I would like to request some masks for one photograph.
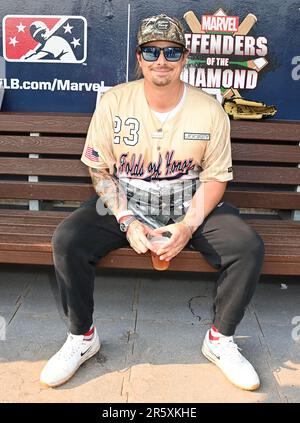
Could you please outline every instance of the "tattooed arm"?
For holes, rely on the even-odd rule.
[[[102,200],[105,205],[110,209],[116,217],[120,212],[127,210],[127,199],[125,194],[121,186],[118,181],[118,179],[110,174],[107,169],[98,169],[89,167],[89,172],[92,179],[93,186],[96,192]]]
[[[93,185],[95,190],[104,203],[113,213],[116,217],[120,212],[127,211],[127,197],[117,179],[109,173],[107,169],[97,169],[89,167],[89,171],[91,176]],[[153,234],[152,229],[142,223],[138,220],[134,220],[129,226],[126,235],[128,241],[132,248],[138,253],[144,253],[149,249],[153,250],[153,247],[147,238],[147,234]]]

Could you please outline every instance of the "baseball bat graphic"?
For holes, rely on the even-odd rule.
[[[256,15],[249,13],[244,19],[239,26],[238,29],[233,35],[244,35],[248,34],[251,29],[257,21]]]
[[[188,59],[187,64],[205,64],[206,62],[206,60],[194,59]]]
[[[228,98],[237,97],[241,97],[241,96],[238,91],[238,90],[231,87],[232,88],[227,89],[223,87],[221,87],[221,91],[223,98],[230,99]]]
[[[250,14],[247,15],[241,23],[238,28],[238,31],[233,34],[233,36],[238,35],[247,35],[251,29],[257,21],[257,19],[255,15],[250,13]],[[236,97],[241,97],[241,96],[238,90],[231,88],[231,93]],[[225,97],[224,93],[223,96]]]
[[[186,22],[193,33],[202,33],[205,31],[202,31],[201,23],[199,21],[197,17],[193,11],[188,11],[183,16]]]
[[[229,61],[230,64],[233,64],[248,68],[249,69],[253,69],[257,71],[258,72],[269,63],[268,62],[265,58],[257,58],[257,59],[245,61],[238,62],[233,61]]]

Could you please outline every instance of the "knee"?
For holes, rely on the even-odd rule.
[[[56,229],[53,235],[52,240],[52,250],[54,255],[61,255],[59,256],[68,255],[73,255],[77,249],[79,244],[77,241],[78,235],[76,229],[69,226],[68,221],[63,221]]]
[[[257,260],[263,259],[264,257],[265,250],[263,241],[259,234],[253,229],[249,226],[246,231],[243,232],[243,236],[241,237],[240,250],[242,255],[246,255],[249,258],[253,257]]]

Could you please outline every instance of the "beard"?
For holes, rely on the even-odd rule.
[[[152,81],[154,85],[162,87],[165,86],[169,85],[171,81],[170,82],[170,78],[163,77],[165,78],[153,78]]]
[[[169,85],[172,79],[170,75],[152,75],[152,81],[154,85],[159,86],[165,86]]]

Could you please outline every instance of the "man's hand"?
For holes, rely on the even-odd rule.
[[[173,258],[186,246],[191,237],[191,231],[187,225],[183,223],[179,222],[174,224],[168,225],[164,227],[160,228],[154,230],[155,235],[161,234],[165,232],[170,232],[172,235],[169,242],[166,242],[163,247],[156,251],[156,254],[161,258],[159,259],[169,261]]]
[[[148,234],[155,236],[156,234],[154,231],[146,225],[142,224],[139,220],[134,220],[129,226],[126,235],[128,241],[130,245],[138,254],[145,253],[149,250],[147,249],[154,251],[154,247],[151,244],[147,237]]]

